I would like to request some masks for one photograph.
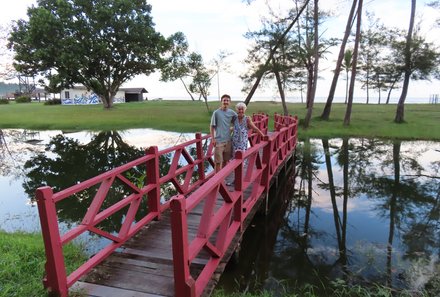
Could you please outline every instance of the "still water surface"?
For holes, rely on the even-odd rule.
[[[350,284],[380,283],[394,288],[421,289],[435,272],[434,267],[439,264],[440,242],[440,143],[420,141],[407,142],[359,139],[340,139],[320,140],[314,139],[301,144],[297,151],[297,176],[288,178],[278,194],[278,203],[274,204],[268,217],[259,217],[253,220],[253,227],[245,234],[240,253],[228,267],[219,284],[227,290],[256,291],[264,289],[281,293],[297,286],[312,285],[318,288],[326,287],[331,281],[342,280]]]
[[[314,139],[298,145],[296,175],[287,176],[269,196],[272,201],[269,216],[257,216],[244,236],[240,251],[228,267],[219,284],[224,290],[257,291],[263,289],[282,292],[297,285],[311,284],[320,285],[339,279],[354,283],[377,282],[399,288],[420,289],[433,273],[434,266],[439,263],[440,247],[440,142],[413,141],[408,142],[360,139],[336,139],[324,140]],[[0,136],[0,228],[7,231],[40,231],[37,209],[32,197],[36,188],[47,183],[57,191],[99,174],[143,155],[146,147],[156,145],[161,149],[192,139],[195,135],[165,132],[148,129],[135,129],[125,131],[64,133],[56,131],[3,130]],[[84,212],[80,203],[59,209],[59,217],[66,225],[75,224]],[[114,222],[109,222],[107,227],[110,231]],[[98,239],[93,245],[96,249],[100,244]]]

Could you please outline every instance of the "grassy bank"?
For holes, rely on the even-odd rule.
[[[40,234],[30,234],[18,232],[11,234],[0,231],[0,297],[25,296],[34,297],[47,296],[42,283],[42,278],[44,273],[45,255],[43,241]],[[85,257],[80,250],[80,248],[72,245],[67,245],[64,250],[67,269],[69,273],[84,262]]]
[[[208,132],[210,116],[203,102],[197,101],[178,100],[174,101],[162,100],[164,101],[149,101],[137,103],[117,104],[110,110],[104,110],[101,105],[79,106],[46,106],[41,103],[19,104],[15,103],[0,105],[0,128],[20,128],[40,130],[101,130],[139,128],[151,128],[170,131],[183,132]],[[342,104],[334,104],[332,110],[330,121],[321,121],[319,117],[325,104],[315,104],[311,127],[306,130],[299,128],[299,137],[337,137],[348,136],[432,140],[440,140],[440,104],[435,105],[425,104],[410,104],[405,106],[405,115],[406,123],[398,124],[393,122],[397,105],[378,105],[354,104],[350,127],[342,126],[346,106]],[[282,112],[282,107],[280,103],[268,102],[250,102],[247,114],[255,112],[264,112],[270,115]],[[290,114],[297,115],[301,121],[306,113],[305,104],[291,103],[287,105]],[[210,102],[211,112],[218,107],[218,102]]]

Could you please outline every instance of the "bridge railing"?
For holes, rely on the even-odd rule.
[[[173,254],[180,245],[187,256],[180,256],[178,251],[174,258],[176,279],[176,289],[183,282],[191,282],[192,278],[185,274],[181,276],[189,263],[197,263],[196,258],[200,251],[207,251],[212,257],[193,284],[199,293],[203,289],[223,254],[224,249],[237,232],[241,231],[242,223],[248,212],[257,201],[256,197],[268,189],[269,182],[279,163],[283,161],[285,156],[293,150],[296,144],[295,119],[277,118],[277,131],[269,137],[262,138],[255,132],[249,132],[249,139],[252,147],[245,152],[239,152],[234,160],[219,173],[214,176],[213,148],[210,135],[203,136],[198,132],[195,139],[170,148],[159,151],[157,147],[149,147],[145,156],[56,193],[48,186],[37,189],[36,195],[46,254],[44,286],[55,295],[67,297],[69,288],[84,275],[101,262],[151,221],[160,219],[162,213],[170,208],[170,200],[164,200],[164,186],[169,189],[171,185],[180,202],[188,193],[210,190],[207,198],[205,193],[198,198],[189,198],[184,209],[194,210],[199,203],[205,204],[201,222],[197,237],[190,240],[185,235],[173,236]],[[107,238],[110,242],[74,271],[67,275],[62,248],[73,240],[88,232]],[[60,232],[60,222],[58,217],[57,204],[67,199],[86,199],[91,201],[82,221],[65,232]],[[100,227],[100,223],[119,212],[125,212],[119,230],[112,232]],[[253,122],[266,134],[268,127],[268,116],[264,114],[253,114]],[[229,192],[221,181],[234,171],[236,178],[234,191]],[[226,205],[218,212],[213,195],[222,192]],[[187,231],[185,217],[175,223],[181,226],[173,226],[173,233]],[[217,230],[219,236],[216,244],[212,244],[202,239],[212,237],[212,230]],[[108,197],[109,191],[113,191],[120,196],[110,201]],[[144,176],[138,176],[133,180],[133,172],[144,172]],[[251,187],[252,195],[243,194],[245,189]],[[227,223],[232,207],[233,221]],[[174,237],[183,239],[179,244]],[[122,184],[124,191],[118,191]],[[163,159],[167,165],[162,167]]]
[[[188,196],[178,195],[171,200],[172,239],[174,268],[175,296],[190,297],[201,296],[216,269],[225,255],[230,244],[238,234],[240,238],[244,221],[260,198],[269,190],[270,181],[279,166],[295,149],[297,140],[297,118],[289,116],[276,116],[275,121],[276,131],[269,136],[265,136],[262,141],[245,151],[236,152],[234,159],[202,186]],[[188,229],[188,216],[193,213],[201,213],[196,234],[190,233]],[[224,181],[234,176],[234,188],[230,189]]]
[[[55,295],[62,296],[68,296],[68,289],[85,274],[102,261],[134,235],[143,227],[153,220],[160,219],[161,213],[170,208],[169,200],[164,200],[164,185],[169,192],[176,194],[186,195],[194,190],[207,180],[214,175],[213,148],[210,142],[210,135],[203,136],[198,132],[195,139],[170,148],[159,151],[157,147],[151,147],[146,151],[146,155],[140,158],[90,179],[55,193],[51,187],[47,186],[36,189],[36,196],[46,255],[44,286]],[[67,275],[63,252],[63,246],[87,232],[93,233],[110,240],[111,242],[73,272]],[[89,197],[91,202],[81,222],[61,235],[59,220],[57,213],[57,204],[66,199],[83,199]],[[111,232],[101,229],[99,224],[119,212],[125,212],[119,230]],[[118,193],[117,199],[108,199],[109,190]],[[133,172],[144,172],[133,180]],[[211,166],[211,172],[207,167]]]

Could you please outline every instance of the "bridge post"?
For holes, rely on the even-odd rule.
[[[186,201],[183,195],[173,196],[170,203],[171,213],[172,245],[174,272],[174,284],[175,296],[190,297],[195,297],[195,282],[190,273],[189,247],[188,242],[188,230],[186,208]]]
[[[240,196],[238,201],[234,204],[233,219],[235,221],[240,222],[240,231],[243,231],[243,222],[245,217],[246,217],[243,213],[243,180],[244,152],[242,151],[236,151],[235,156],[234,156],[236,160],[240,160],[240,165],[235,168],[234,175],[234,190],[240,192]]]
[[[61,240],[59,231],[57,215],[55,203],[52,199],[53,195],[52,187],[46,186],[37,189],[36,194],[37,203],[45,250],[46,260],[45,267],[46,275],[43,280],[44,287],[48,289],[50,296],[56,296],[67,297],[68,295],[67,279],[64,259]]]
[[[146,152],[147,155],[152,155],[153,157],[146,162],[146,185],[155,185],[154,189],[151,190],[148,194],[148,205],[149,211],[157,213],[157,219],[160,219],[160,185],[159,180],[160,176],[159,171],[159,155],[157,146],[150,146]]]
[[[197,160],[201,162],[199,163],[198,164],[198,171],[199,179],[204,181],[205,179],[205,175],[203,157],[203,150],[201,138],[202,138],[202,135],[199,131],[196,135],[197,142],[196,143],[196,152]]]
[[[263,154],[262,161],[264,165],[264,169],[262,175],[261,181],[261,185],[264,186],[266,194],[265,199],[265,213],[267,213],[268,209],[268,198],[269,188],[271,176],[271,156],[273,141],[270,137],[266,135],[263,137],[263,141],[267,141],[266,147],[265,145],[263,149]]]

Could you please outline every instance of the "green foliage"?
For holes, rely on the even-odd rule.
[[[9,100],[7,99],[0,99],[0,104],[9,104]]]
[[[45,255],[43,241],[40,234],[15,233],[11,234],[0,231],[0,252],[1,256],[0,265],[0,297],[23,296],[42,297],[47,295],[42,283],[42,278],[44,274]],[[64,249],[64,254],[66,259],[67,271],[70,273],[81,265],[86,258],[82,253],[79,248],[73,245],[67,245]]]
[[[31,97],[26,95],[22,95],[24,96],[20,96],[15,99],[15,102],[18,103],[30,103],[31,101]]]
[[[150,74],[162,66],[163,62],[162,54],[169,48],[169,43],[161,34],[155,31],[151,13],[151,6],[144,0],[135,1],[129,0],[110,1],[104,0],[89,1],[77,0],[62,1],[54,0],[40,0],[36,6],[29,7],[27,13],[29,20],[20,20],[16,22],[10,37],[10,45],[16,53],[16,69],[22,73],[32,75],[40,74],[50,81],[49,85],[50,89],[56,89],[60,86],[70,86],[74,84],[81,84],[94,91],[102,100],[105,107],[111,107],[114,96],[121,85],[138,74]]]
[[[180,32],[173,35],[169,40],[172,45],[171,55],[168,59],[167,62],[161,70],[161,80],[166,82],[171,81],[180,80],[190,96],[192,100],[195,100],[191,92],[198,94],[207,101],[212,78],[212,71],[209,71],[204,65],[202,56],[195,52],[188,52],[188,43],[184,35]],[[188,78],[192,79],[188,88],[185,80]]]
[[[45,102],[44,101],[44,105],[60,105],[61,103],[61,99],[50,99]]]

